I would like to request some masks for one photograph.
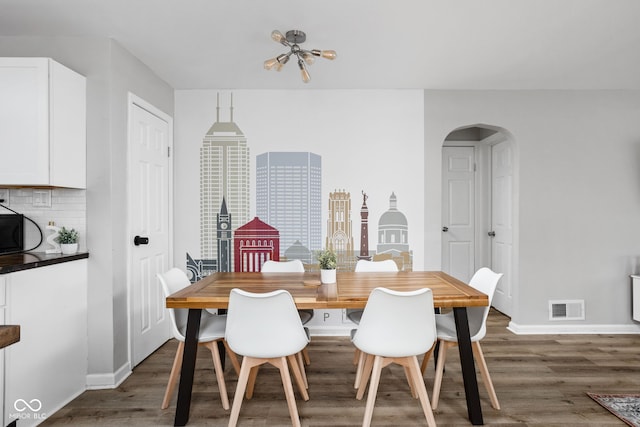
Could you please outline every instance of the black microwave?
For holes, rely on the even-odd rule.
[[[0,214],[0,254],[19,252],[23,251],[24,247],[24,216],[21,214]]]

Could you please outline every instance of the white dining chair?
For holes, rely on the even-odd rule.
[[[297,259],[287,261],[280,261],[268,260],[264,262],[261,268],[261,272],[265,273],[276,272],[304,273],[305,271],[303,263]],[[303,325],[307,324],[314,316],[314,309],[298,309],[299,316]],[[310,365],[311,361],[306,346],[299,355],[304,360],[304,364]],[[304,380],[306,384],[306,374],[303,369]]]
[[[293,372],[299,391],[305,401],[310,399],[302,375],[302,369],[296,356],[309,342],[309,337],[300,320],[291,294],[285,290],[279,290],[266,293],[253,293],[233,288],[230,293],[225,338],[231,349],[236,353],[243,356],[239,377],[230,416],[229,427],[237,425],[241,405],[246,391],[246,398],[250,399],[253,395],[255,381],[259,366],[269,363],[279,369],[293,426],[300,426],[300,424],[289,368]]]
[[[379,261],[359,260],[357,262],[354,271],[357,272],[398,272],[398,265],[391,259]],[[346,309],[346,316],[352,321],[357,324],[359,324],[363,309]]]
[[[391,259],[379,261],[359,260],[357,262],[354,271],[356,272],[398,272],[398,265]],[[354,383],[354,388],[357,388],[360,381],[365,357],[366,356],[356,348],[354,355],[353,363],[357,366],[356,371],[356,375]],[[354,323],[359,324],[363,311],[362,309],[346,309],[346,316]],[[355,329],[350,332],[352,337],[356,330]]]
[[[470,280],[469,285],[487,295],[490,303],[485,307],[468,307],[467,311],[470,335],[474,359],[478,365],[486,389],[489,395],[492,407],[500,409],[499,403],[479,341],[486,336],[486,322],[491,306],[491,302],[498,283],[503,274],[493,272],[490,268],[483,267],[478,270]],[[437,409],[444,370],[444,366],[448,349],[458,344],[457,333],[453,312],[436,315],[437,338],[439,342],[438,356],[432,396],[432,409]],[[427,364],[424,360],[421,367],[423,374]]]
[[[237,374],[239,374],[240,366],[236,355],[228,346],[224,339],[226,324],[226,315],[213,315],[203,309],[198,336],[198,344],[204,346],[211,352],[222,405],[225,410],[229,408],[229,403],[221,360],[218,347],[218,342],[223,341],[230,360]],[[188,310],[168,308],[173,336],[179,343],[175,356],[161,408],[166,409],[168,407],[180,374],[183,356]],[[183,271],[177,268],[173,268],[164,273],[158,273],[157,276],[162,287],[165,298],[170,295],[190,285],[189,279]]]
[[[305,271],[303,263],[297,259],[287,261],[280,261],[268,260],[264,262],[261,268],[261,272],[265,273],[274,272],[287,272],[304,273]],[[314,314],[313,309],[300,309],[298,312],[303,324],[307,324],[312,318]]]
[[[356,397],[361,400],[370,376],[369,393],[367,399],[363,426],[369,426],[371,422],[382,368],[394,362],[404,367],[412,395],[419,398],[428,426],[436,425],[417,357],[426,353],[429,357],[436,341],[435,315],[433,309],[433,296],[431,290],[427,288],[406,292],[395,291],[384,288],[375,288],[370,294],[358,328],[352,338],[352,342],[362,353],[367,355],[364,369]]]

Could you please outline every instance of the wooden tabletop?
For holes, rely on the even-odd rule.
[[[20,325],[2,325],[0,328],[0,349],[4,348],[10,345],[20,341]]]
[[[321,285],[319,272],[294,273],[216,273],[206,277],[186,288],[167,297],[165,305],[169,308],[227,308],[230,290],[236,287],[250,292],[268,292],[280,289],[287,289],[292,295],[299,309],[311,308],[317,309],[330,308],[363,308],[366,304],[370,292],[378,286],[401,291],[409,291],[427,287],[433,289],[434,305],[438,307],[464,307],[488,305],[488,296],[445,273],[438,271],[415,271],[413,272],[377,272],[373,273],[357,272],[337,272],[337,284]]]

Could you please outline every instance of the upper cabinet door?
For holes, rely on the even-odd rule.
[[[86,188],[86,81],[84,77],[48,58],[0,58],[0,164],[0,185],[70,187],[68,188]]]

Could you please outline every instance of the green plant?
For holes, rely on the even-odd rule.
[[[69,230],[64,227],[62,227],[58,234],[56,241],[61,244],[72,244],[78,242],[78,232],[73,228]]]
[[[319,263],[321,269],[326,269],[331,270],[337,268],[337,260],[335,252],[330,249],[327,249],[316,252],[316,257]]]

